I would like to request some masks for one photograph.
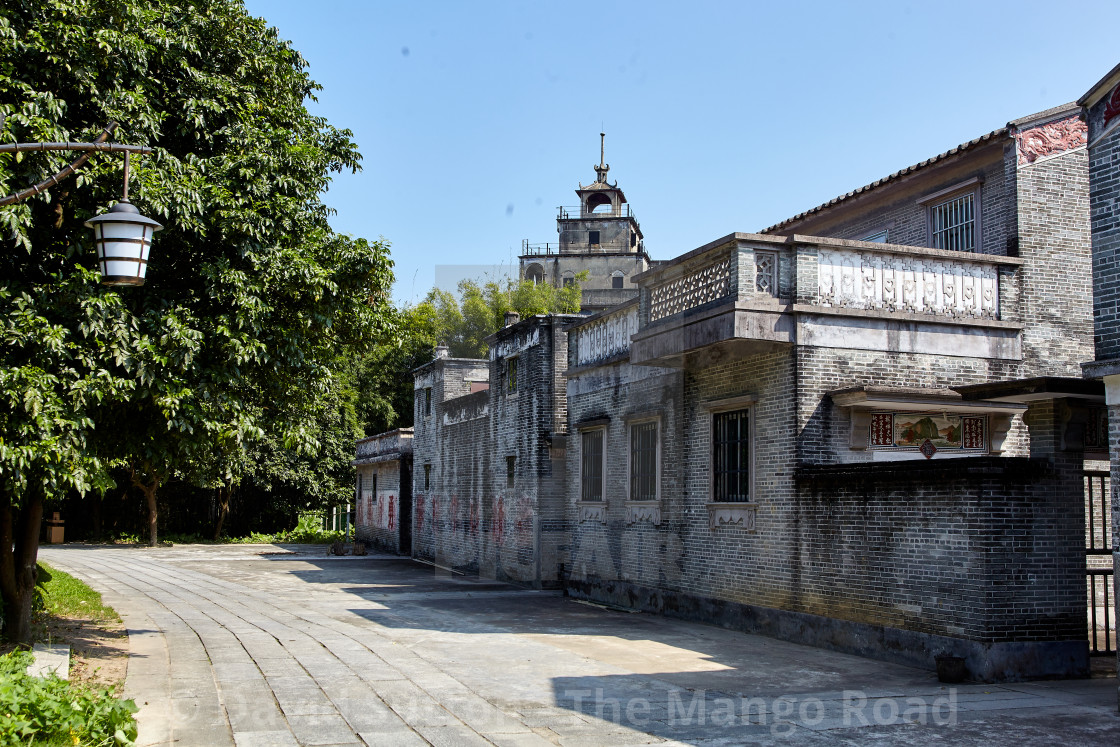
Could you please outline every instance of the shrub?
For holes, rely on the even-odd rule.
[[[118,700],[109,689],[95,689],[67,682],[53,675],[44,678],[29,676],[25,671],[34,659],[28,651],[18,651],[0,657],[0,744],[26,744],[48,742],[83,745],[108,745],[131,746],[138,735],[134,715],[137,709],[133,700]]]

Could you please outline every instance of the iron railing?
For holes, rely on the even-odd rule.
[[[1086,577],[1088,612],[1088,633],[1091,655],[1116,655],[1116,618],[1114,610],[1112,544],[1110,472],[1106,471],[1086,470],[1084,474],[1086,517]]]

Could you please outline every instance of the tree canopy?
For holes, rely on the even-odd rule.
[[[581,284],[587,278],[587,272],[581,272],[574,282],[560,288],[544,283],[534,283],[527,280],[506,282],[465,280],[458,285],[459,299],[446,290],[433,289],[414,312],[414,326],[424,329],[435,342],[447,345],[452,355],[457,357],[484,358],[488,349],[484,339],[502,328],[506,312],[515,311],[523,318],[539,314],[558,313],[576,313],[580,312]]]
[[[39,505],[68,491],[101,491],[112,483],[111,467],[125,465],[152,505],[159,485],[176,474],[202,483],[229,483],[245,473],[259,443],[301,455],[315,453],[324,437],[321,415],[338,395],[338,373],[346,359],[372,339],[393,339],[392,315],[383,314],[392,277],[387,245],[335,234],[327,223],[331,212],[321,198],[334,172],[359,169],[360,156],[349,133],[308,112],[306,104],[317,89],[300,54],[234,0],[0,0],[0,141],[91,141],[112,120],[121,124],[113,140],[154,147],[153,154],[133,164],[132,200],[141,212],[160,221],[144,288],[111,289],[98,284],[91,233],[82,224],[120,198],[122,158],[96,154],[76,176],[21,204],[0,208],[6,270],[0,280],[0,318],[5,344],[0,352],[0,476],[4,492],[0,515],[0,543],[23,530],[18,525]],[[64,153],[0,154],[0,191],[6,195],[42,180],[73,157]],[[0,583],[9,602],[34,570],[8,551],[0,546]]]

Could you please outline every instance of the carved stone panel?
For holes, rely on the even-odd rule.
[[[611,314],[578,329],[574,334],[576,350],[576,365],[585,365],[609,358],[626,352],[630,349],[631,337],[638,329],[638,314],[635,306],[622,313]]]
[[[607,515],[606,504],[601,502],[583,502],[578,505],[578,520],[580,523],[587,522],[593,522],[606,523]]]
[[[974,318],[995,319],[999,317],[998,276],[996,265],[980,260],[974,262],[852,249],[822,249],[818,255],[818,306],[922,314],[946,318]]]
[[[732,528],[753,531],[756,525],[757,503],[708,503],[708,510],[711,529],[726,528]]]
[[[1041,125],[1024,130],[1014,135],[1018,145],[1018,164],[1022,166],[1034,163],[1037,159],[1087,145],[1088,125],[1075,115],[1066,119]]]
[[[625,522],[629,525],[645,521],[655,525],[659,525],[661,521],[661,509],[659,501],[627,501],[626,506]]]

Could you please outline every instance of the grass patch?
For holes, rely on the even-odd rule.
[[[38,612],[45,615],[61,617],[77,617],[95,621],[107,620],[120,623],[120,618],[116,611],[103,603],[101,594],[71,575],[40,562],[39,566],[38,587],[39,597]]]

